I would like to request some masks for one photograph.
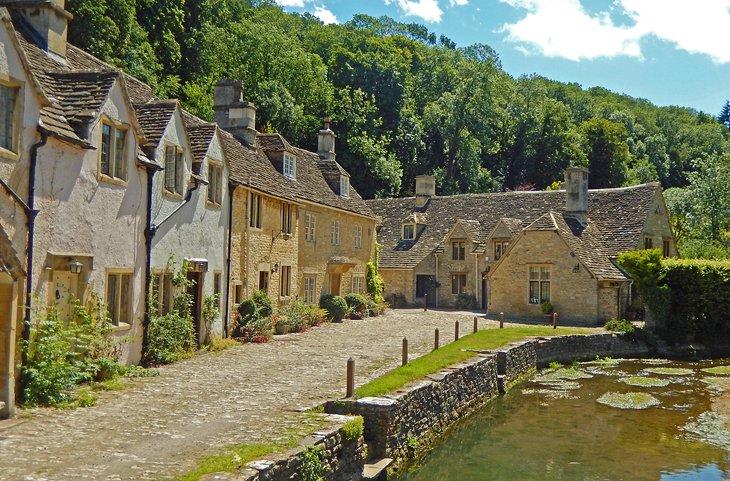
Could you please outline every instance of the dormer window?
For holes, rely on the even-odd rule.
[[[127,174],[126,163],[124,154],[125,148],[126,130],[120,125],[113,125],[105,120],[102,124],[102,130],[100,156],[100,173],[105,177],[127,181]]]
[[[183,178],[184,160],[182,148],[174,145],[169,145],[165,147],[164,169],[165,177],[165,182],[164,189],[169,193],[182,195],[183,191]]]
[[[283,170],[283,175],[287,177],[292,179],[296,179],[296,157],[288,153],[284,153]]]
[[[343,197],[349,197],[349,189],[350,187],[349,178],[345,176],[340,176],[340,195]]]
[[[4,150],[16,155],[18,151],[18,128],[20,121],[20,113],[18,109],[19,88],[8,85],[0,84],[0,151]]]
[[[405,240],[411,240],[415,239],[415,224],[403,224],[402,229],[402,239]]]

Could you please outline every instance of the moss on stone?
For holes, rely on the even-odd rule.
[[[667,386],[670,382],[669,380],[656,378],[652,377],[642,376],[633,376],[629,377],[620,378],[619,381],[632,386],[647,387],[662,387]]]
[[[647,393],[635,392],[624,393],[612,392],[608,392],[597,399],[597,402],[612,407],[622,409],[644,409],[661,404],[659,400]]]
[[[693,374],[694,372],[693,370],[684,368],[657,367],[656,367],[654,368],[649,368],[644,371],[655,374],[666,375],[671,375],[684,376]]]
[[[725,365],[723,366],[718,366],[707,368],[702,369],[702,371],[708,373],[713,374],[726,375],[730,375],[730,367],[729,365]]]

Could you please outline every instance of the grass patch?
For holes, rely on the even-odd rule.
[[[719,366],[707,368],[702,369],[703,372],[714,374],[726,375],[730,375],[730,366],[724,365],[726,366]]]
[[[242,344],[237,341],[230,338],[219,338],[215,337],[211,339],[210,344],[205,348],[212,352],[219,352],[233,347],[237,347]]]
[[[494,349],[530,336],[546,336],[580,334],[587,334],[591,332],[587,329],[562,327],[557,329],[545,326],[493,329],[483,330],[463,337],[390,372],[358,388],[355,393],[357,398],[379,396],[395,390],[410,382],[421,379],[448,366],[464,361],[476,355],[474,351]]]

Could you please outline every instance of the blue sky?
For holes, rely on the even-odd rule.
[[[730,95],[730,0],[359,0],[275,0],[288,11],[313,13],[327,23],[349,21],[355,12],[377,16],[386,15],[400,21],[421,23],[437,34],[444,34],[461,46],[484,42],[498,51],[505,71],[514,76],[536,73],[562,82],[576,82],[585,87],[600,86],[636,97],[645,98],[658,105],[677,105],[690,107],[716,115]]]

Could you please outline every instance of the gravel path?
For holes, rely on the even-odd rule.
[[[0,479],[33,481],[48,480],[146,480],[169,479],[194,467],[201,456],[220,452],[227,445],[249,442],[270,442],[281,438],[303,421],[301,416],[286,414],[344,395],[345,364],[350,355],[356,360],[356,383],[360,385],[399,364],[402,337],[407,336],[412,357],[427,352],[432,348],[434,328],[440,328],[442,344],[453,340],[454,320],[461,320],[461,333],[471,332],[474,313],[464,312],[403,309],[388,312],[385,316],[318,327],[306,333],[278,336],[270,343],[236,347],[219,353],[206,354],[162,368],[158,377],[139,380],[123,391],[103,393],[95,407],[70,410],[40,409],[21,411],[18,420],[0,421]],[[480,317],[480,328],[495,327],[496,323]]]

